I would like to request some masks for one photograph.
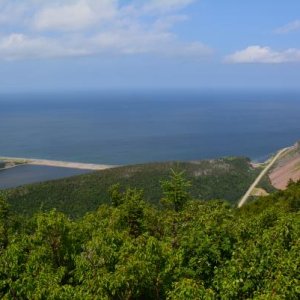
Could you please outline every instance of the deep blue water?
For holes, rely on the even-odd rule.
[[[0,95],[0,156],[28,157],[72,161],[112,164],[126,164],[170,160],[191,160],[240,155],[256,159],[262,159],[282,147],[292,144],[300,139],[300,93],[292,92],[182,92],[127,92],[109,93],[34,93]]]

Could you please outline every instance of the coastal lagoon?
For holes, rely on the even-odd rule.
[[[5,189],[19,186],[32,183],[39,182],[56,179],[78,175],[86,173],[91,172],[90,170],[81,170],[68,168],[56,167],[43,166],[27,165],[22,165],[8,169],[0,170],[0,189]]]
[[[115,164],[119,165],[170,160],[193,160],[226,156],[247,156],[255,160],[262,160],[279,149],[292,144],[300,139],[300,93],[294,92],[231,91],[215,92],[184,91],[136,92],[125,91],[121,92],[113,91],[109,92],[51,93],[40,92],[32,93],[0,94],[0,156],[23,157],[105,164]],[[11,172],[17,172],[23,169],[16,169]]]

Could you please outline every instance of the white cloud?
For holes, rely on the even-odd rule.
[[[63,45],[62,43],[58,43],[56,40],[42,37],[36,38],[31,38],[23,34],[18,34],[14,33],[4,37],[0,37],[0,57],[7,60],[11,60],[29,58],[38,58],[51,57],[70,56],[83,55],[87,52],[83,49],[73,48],[68,45]]]
[[[143,2],[142,0],[132,0],[125,3],[120,0],[27,0],[25,6],[23,1],[17,0],[0,0],[0,8],[3,6],[13,19],[13,32],[0,30],[0,59],[19,59],[82,55],[95,55],[103,53],[113,53],[121,55],[127,55],[145,53],[153,53],[157,55],[196,57],[211,55],[212,50],[199,41],[189,42],[183,42],[172,31],[174,25],[187,19],[187,16],[179,13],[181,9],[193,2],[195,0],[151,0]],[[8,26],[9,18],[5,18],[0,14],[0,23],[2,18],[2,29]]]
[[[169,57],[179,57],[200,58],[211,54],[212,50],[206,46],[198,42],[192,43],[182,43],[171,33],[152,30],[146,31],[141,28],[132,28],[130,29],[122,29],[103,32],[91,37],[80,36],[64,38],[31,37],[23,34],[14,33],[7,36],[0,37],[0,58],[7,60],[27,59],[36,58],[50,58],[70,56],[81,56],[105,54],[123,55],[144,54],[152,53],[158,55],[165,55]]]
[[[163,32],[147,31],[142,29],[136,28],[130,29],[119,29],[101,33],[94,37],[93,36],[92,42],[94,46],[100,50],[107,50],[119,53],[128,54],[132,54],[151,53],[156,52],[158,48],[164,51],[164,45],[172,43],[172,35],[168,33]]]
[[[252,46],[248,47],[244,50],[238,51],[230,55],[225,58],[225,62],[230,63],[260,63],[275,64],[293,62],[300,62],[300,49],[296,49],[292,48],[282,51],[275,51],[268,47],[264,47],[256,45],[257,46]]]
[[[153,24],[153,27],[157,29],[158,30],[168,30],[172,28],[176,23],[181,22],[188,20],[188,17],[184,15],[172,15],[170,16],[166,16],[162,18],[158,18]]]
[[[116,2],[113,0],[100,0],[96,1],[86,0],[82,0],[63,5],[59,4],[50,5],[37,12],[34,18],[33,22],[33,26],[39,30],[45,30],[74,31],[86,28],[101,21],[106,21],[111,19],[115,16],[116,12]]]
[[[300,20],[296,20],[283,26],[275,30],[275,33],[280,34],[284,34],[289,33],[291,32],[300,30]]]
[[[175,35],[167,32],[152,30],[147,31],[140,28],[131,28],[133,29],[121,30],[123,29],[102,33],[94,37],[90,41],[91,48],[93,48],[94,52],[105,51],[127,54],[144,54],[148,53],[161,54],[171,56],[180,56],[191,57],[191,58],[207,56],[212,54],[212,50],[208,47],[199,42],[189,43],[183,43],[178,40]]]

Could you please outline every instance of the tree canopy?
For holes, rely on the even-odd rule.
[[[41,211],[28,218],[11,213],[4,195],[0,196],[0,298],[9,299],[157,299],[179,300],[188,299],[300,299],[300,244],[299,240],[300,228],[300,183],[291,183],[288,189],[254,201],[241,209],[234,208],[225,202],[214,200],[205,202],[193,199],[189,192],[190,186],[182,173],[173,172],[168,180],[162,183],[163,196],[161,202],[169,204],[159,208],[145,201],[142,189],[126,188],[116,185],[110,189],[111,205],[103,204],[96,211],[85,214],[82,218],[73,220],[58,210]]]

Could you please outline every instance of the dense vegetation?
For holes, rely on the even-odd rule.
[[[163,193],[160,199],[161,210],[145,201],[141,190],[129,188],[124,190],[117,184],[108,189],[111,205],[102,205],[94,212],[87,213],[82,219],[71,220],[64,214],[55,210],[48,212],[40,212],[29,218],[20,217],[11,212],[3,196],[0,202],[0,298],[11,299],[162,299],[177,300],[200,299],[300,299],[300,239],[300,183],[291,183],[287,191],[279,192],[253,202],[239,210],[221,201],[194,201],[189,192],[190,184],[181,173],[173,172],[170,178],[161,183]]]
[[[95,210],[100,204],[109,203],[109,196],[107,192],[110,186],[118,182],[125,188],[131,186],[144,190],[144,198],[151,203],[158,204],[162,194],[161,188],[159,182],[168,177],[170,168],[185,170],[187,178],[192,183],[191,194],[194,198],[203,200],[216,199],[223,199],[233,204],[237,202],[251,184],[257,175],[259,170],[252,168],[249,160],[245,158],[225,158],[223,159],[193,162],[169,163],[157,163],[122,167],[109,170],[101,171],[66,179],[25,186],[20,188],[9,191],[8,201],[14,211],[25,214],[30,215],[40,210],[47,210],[54,208],[72,217],[82,217],[86,212]],[[270,190],[270,186],[267,181],[263,187]]]

